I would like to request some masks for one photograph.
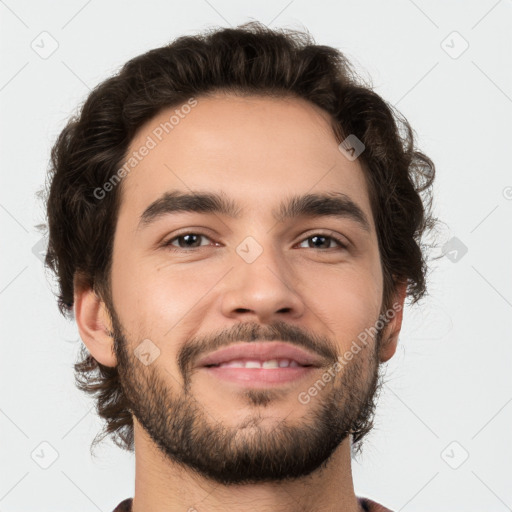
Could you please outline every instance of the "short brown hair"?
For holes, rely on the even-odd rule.
[[[388,308],[398,281],[407,281],[407,293],[414,304],[425,294],[427,266],[421,237],[436,221],[430,213],[435,166],[431,160],[415,148],[413,131],[406,119],[378,95],[359,77],[343,54],[335,48],[315,44],[309,33],[284,29],[271,30],[256,21],[234,28],[212,29],[201,34],[179,37],[170,44],[147,52],[128,61],[118,73],[97,86],[89,95],[77,115],[71,118],[60,134],[52,150],[47,192],[48,246],[45,263],[56,274],[59,288],[58,305],[63,315],[73,310],[74,277],[79,275],[84,284],[94,289],[110,304],[110,277],[113,241],[120,201],[120,187],[116,187],[99,201],[93,192],[109,180],[125,160],[130,143],[139,128],[163,109],[181,104],[191,97],[198,97],[219,91],[232,93],[300,97],[320,107],[330,114],[334,134],[340,143],[349,135],[354,135],[366,146],[360,157],[368,185],[372,210],[376,225],[384,281],[383,304]],[[83,390],[96,396],[98,414],[106,421],[105,435],[112,433],[117,445],[133,451],[133,422],[119,382],[117,369],[101,365],[82,347],[83,360],[75,365],[77,385]]]

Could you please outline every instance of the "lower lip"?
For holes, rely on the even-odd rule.
[[[309,366],[307,367],[289,367],[272,369],[220,367],[203,367],[208,373],[216,378],[227,381],[232,382],[248,387],[255,386],[262,387],[289,383],[302,378],[311,373],[316,367]]]

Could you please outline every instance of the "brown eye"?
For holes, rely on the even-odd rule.
[[[177,249],[177,250],[190,248],[192,249],[204,246],[200,242],[203,237],[210,240],[206,235],[199,233],[191,233],[184,233],[177,236],[164,243],[164,247],[172,247]],[[173,243],[178,240],[178,247]]]
[[[326,250],[336,248],[330,246],[331,242],[335,242],[342,249],[348,249],[347,245],[341,240],[339,238],[324,234],[318,233],[308,237],[304,239],[302,243],[307,240],[307,241],[311,241],[308,248],[313,248]]]

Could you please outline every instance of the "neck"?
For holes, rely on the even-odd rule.
[[[235,510],[239,512],[252,512],[256,509],[261,512],[296,512],[303,509],[309,512],[330,511],[360,512],[361,510],[354,492],[351,467],[350,438],[345,439],[325,465],[309,475],[293,481],[264,483],[226,486],[202,477],[176,464],[168,459],[162,454],[135,420],[134,429],[136,472],[135,477],[135,493],[132,506],[132,512],[199,512],[223,512],[227,510]]]

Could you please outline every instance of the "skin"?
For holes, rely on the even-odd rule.
[[[390,359],[395,352],[402,321],[405,285],[398,285],[394,303],[401,307],[383,330],[338,371],[328,385],[306,404],[299,403],[298,394],[309,389],[354,343],[359,334],[375,324],[382,312],[383,279],[376,232],[363,170],[358,159],[350,161],[340,152],[326,112],[304,100],[220,94],[197,98],[198,104],[122,181],[122,200],[114,238],[110,306],[92,290],[75,285],[75,316],[83,342],[97,361],[108,366],[118,366],[125,392],[131,401],[134,420],[136,475],[133,511],[222,511],[359,511],[351,473],[350,430],[356,423],[368,421],[375,392],[379,364]],[[200,356],[236,340],[250,341],[249,333],[240,326],[250,328],[264,339],[273,325],[280,336],[266,338],[292,342],[297,331],[326,354],[324,367],[316,369],[303,379],[268,389],[252,389],[221,381],[193,367]],[[238,202],[244,213],[238,220],[219,214],[183,213],[163,216],[142,230],[137,228],[142,211],[165,191],[206,190],[220,192]],[[371,228],[368,234],[349,218],[299,218],[277,222],[270,213],[288,195],[329,192],[344,192],[366,213]],[[158,114],[138,131],[129,150],[140,148],[158,124],[167,120],[175,107]],[[235,250],[247,236],[253,236],[263,251],[250,265]],[[147,338],[160,350],[159,356],[146,367],[134,354],[135,348]],[[187,232],[205,234],[193,249],[174,240],[175,252],[161,244]],[[331,233],[351,242],[348,249],[340,249],[334,240],[316,248],[309,237]],[[192,435],[182,427],[187,420],[196,429]],[[226,462],[224,475],[219,464]]]

